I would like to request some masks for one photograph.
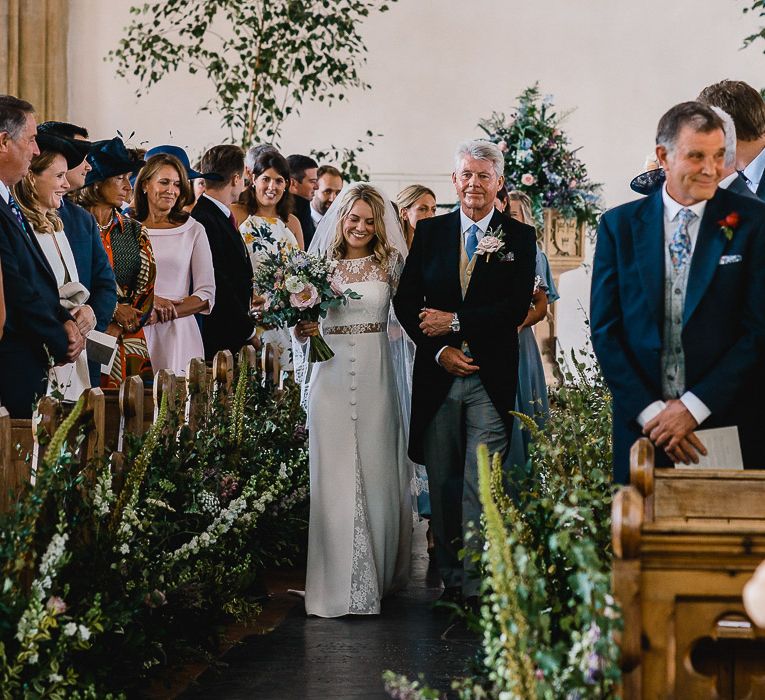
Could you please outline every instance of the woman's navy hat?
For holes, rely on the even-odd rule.
[[[661,188],[666,178],[663,168],[656,168],[642,173],[634,178],[629,185],[631,189],[639,194],[648,195],[652,194]]]
[[[184,149],[173,145],[162,145],[151,148],[145,154],[146,161],[153,156],[160,154],[165,154],[174,156],[179,160],[185,169],[189,180],[201,178],[213,181],[222,181],[223,177],[216,173],[201,173],[191,168],[190,161],[188,156]]]
[[[127,150],[122,140],[118,136],[110,140],[98,142],[89,153],[87,157],[92,169],[86,176],[85,186],[100,182],[110,177],[124,174],[137,172],[146,162],[142,159],[133,158]]]
[[[88,141],[77,141],[38,130],[36,137],[37,144],[41,152],[51,152],[60,154],[66,159],[67,167],[70,170],[82,164],[94,144]]]

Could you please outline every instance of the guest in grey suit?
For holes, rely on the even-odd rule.
[[[765,201],[765,101],[757,90],[743,81],[724,80],[703,89],[697,98],[699,102],[722,109],[732,118],[736,132],[736,168],[751,192],[755,193],[758,198]],[[740,182],[733,187],[729,187],[730,191],[742,194]]]

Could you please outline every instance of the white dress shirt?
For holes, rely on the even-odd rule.
[[[311,203],[310,210],[310,214],[315,226],[319,226],[318,225],[324,216],[314,209],[313,205]]]
[[[479,243],[485,235],[495,211],[493,207],[485,217],[478,221],[474,221],[467,216],[461,207],[460,209],[461,230],[464,245],[466,246],[469,229],[474,225],[478,226],[479,230],[476,235]],[[449,346],[445,345],[437,351],[435,358],[436,362],[440,364],[439,360],[442,352]]]
[[[8,187],[4,182],[0,181],[0,195],[6,204],[10,203],[9,202],[10,191]]]
[[[208,195],[207,193],[203,193],[202,196],[205,197],[216,205],[226,217],[228,220],[231,215],[231,211],[229,207],[228,207],[223,203],[217,199]]]
[[[718,184],[718,188],[724,189],[728,189],[728,188],[738,176],[740,174],[734,170],[734,172],[730,174],[721,180]]]
[[[688,207],[696,215],[688,225],[688,234],[690,238],[690,254],[692,258],[698,236],[701,221],[708,201],[703,200],[693,205],[686,207],[676,201],[668,194],[665,183],[662,189],[662,193],[664,216],[664,224],[665,258],[669,256],[669,247],[679,223],[678,217],[681,210]],[[688,390],[679,398],[699,425],[712,413],[707,406],[694,394]],[[637,417],[637,421],[641,427],[657,416],[667,405],[663,400],[657,400],[648,405]]]
[[[744,169],[743,173],[747,180],[747,184],[752,192],[756,193],[763,176],[763,172],[765,171],[765,147]]]

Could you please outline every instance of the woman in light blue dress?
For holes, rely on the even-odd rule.
[[[549,407],[543,362],[532,327],[547,316],[548,305],[559,299],[547,257],[537,245],[535,287],[530,308],[527,317],[519,328],[519,375],[515,410],[533,418],[539,429],[543,427],[549,415]],[[521,222],[533,225],[531,201],[525,193],[515,191],[507,192],[503,202],[503,194],[500,190],[497,208]],[[529,459],[528,448],[530,437],[529,431],[522,429],[520,421],[514,420],[508,461],[508,465],[526,465]]]

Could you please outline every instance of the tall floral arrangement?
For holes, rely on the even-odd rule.
[[[591,228],[595,227],[602,209],[600,198],[601,185],[591,181],[585,165],[578,155],[578,148],[573,148],[561,125],[569,112],[558,113],[555,108],[552,95],[542,95],[537,82],[518,95],[518,105],[508,118],[504,113],[494,112],[490,118],[479,121],[479,127],[486,133],[488,140],[497,144],[505,156],[505,177],[508,188],[522,191],[530,196],[538,223],[542,224],[542,211],[546,208],[556,209],[566,216],[576,219]]]

